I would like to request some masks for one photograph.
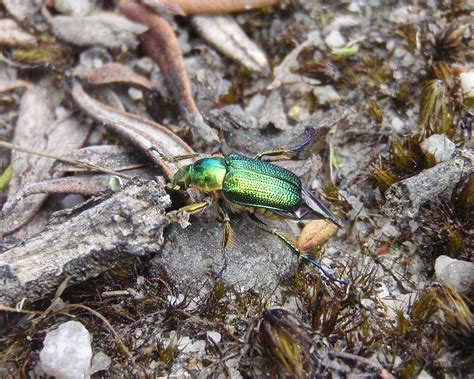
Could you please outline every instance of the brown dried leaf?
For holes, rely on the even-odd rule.
[[[304,227],[298,239],[298,246],[301,252],[307,252],[312,250],[325,244],[331,237],[337,233],[339,227],[330,221],[326,220],[312,220]]]
[[[20,47],[30,46],[36,44],[36,38],[32,35],[24,31],[14,20],[10,19],[0,19],[0,45],[4,45],[14,47],[22,46]]]
[[[251,40],[247,36],[241,28],[233,18],[228,16],[193,16],[192,21],[194,26],[204,39],[210,43],[226,56],[242,64],[249,70],[267,75],[270,73],[269,64],[264,52]]]
[[[44,151],[60,155],[83,145],[89,133],[89,126],[72,117],[54,122],[53,105],[50,100],[51,96],[47,88],[31,86],[25,93],[22,99],[19,118],[16,126],[13,140],[14,144],[38,151]],[[11,159],[13,171],[13,176],[9,186],[8,197],[9,201],[25,186],[46,179],[50,177],[49,170],[53,163],[51,159],[40,157],[25,153],[14,151]],[[13,209],[9,209],[9,202],[5,204],[4,209],[5,215],[4,232],[10,233],[28,222],[41,207],[47,196],[41,195],[35,195],[19,202]]]
[[[86,77],[86,81],[90,84],[97,85],[115,83],[126,83],[131,85],[140,86],[151,91],[152,87],[151,82],[146,78],[138,74],[128,66],[118,63],[109,63],[90,71]]]
[[[194,153],[191,147],[175,134],[161,125],[157,123],[132,114],[115,109],[104,104],[94,99],[87,94],[79,83],[76,83],[73,88],[72,93],[73,98],[80,107],[93,118],[103,123],[111,130],[119,134],[142,151],[147,156],[161,167],[164,174],[168,177],[174,173],[178,168],[177,164],[165,161],[155,152],[149,149],[153,146],[158,147],[163,154],[167,156],[174,156]]]
[[[218,1],[212,0],[203,0],[199,1],[191,0],[142,0],[142,2],[158,11],[166,9],[180,16],[186,16],[202,14],[221,14],[246,11],[280,3],[280,0],[222,0]]]

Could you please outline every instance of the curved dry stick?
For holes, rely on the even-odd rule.
[[[3,212],[9,212],[21,200],[26,197],[36,194],[68,194],[72,193],[86,195],[96,195],[108,188],[110,180],[110,175],[99,175],[76,176],[72,176],[47,180],[29,184],[21,189],[13,199],[7,203],[8,207],[4,207]]]
[[[146,3],[150,6],[156,8],[164,7],[177,14],[182,16],[186,16],[202,14],[221,14],[246,11],[267,6],[278,4],[281,0],[202,0],[198,1],[194,0],[146,0]]]
[[[97,121],[104,123],[106,127],[119,134],[134,144],[155,163],[159,165],[167,179],[178,170],[178,166],[174,163],[163,160],[158,154],[150,149],[153,146],[158,147],[165,156],[175,156],[180,155],[193,154],[194,150],[175,134],[163,126],[157,123],[129,113],[120,111],[106,105],[94,99],[88,95],[77,81],[73,87],[71,94],[77,104],[88,114]]]

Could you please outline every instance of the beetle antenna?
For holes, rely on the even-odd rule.
[[[350,284],[350,281],[343,279],[338,279],[333,275],[324,269],[319,262],[316,261],[306,255],[303,255],[300,257],[308,261],[314,266],[320,270],[329,280],[334,281],[341,284],[346,285]]]

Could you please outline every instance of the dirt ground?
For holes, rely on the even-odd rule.
[[[255,9],[233,9],[224,1],[203,1],[200,10],[184,9],[181,1],[47,1],[24,0],[24,7],[7,0],[0,7],[0,201],[3,206],[0,272],[0,377],[46,377],[43,358],[39,358],[47,335],[69,320],[79,321],[90,333],[92,352],[98,363],[86,372],[94,377],[182,377],[461,378],[473,375],[474,196],[472,124],[474,109],[474,8],[468,1],[386,2],[377,0],[252,2]],[[313,136],[304,148],[291,151],[277,164],[295,173],[303,183],[342,223],[339,229],[330,221],[268,220],[268,225],[282,233],[283,238],[260,229],[246,213],[229,212],[234,241],[228,245],[226,269],[221,247],[224,220],[211,210],[194,215],[173,211],[204,198],[200,191],[179,192],[166,186],[182,162],[169,161],[166,155],[239,153],[251,157],[262,152],[302,145],[310,130]],[[283,241],[286,237],[305,251],[303,260]],[[324,272],[316,268],[309,259],[321,262]],[[309,248],[303,248],[302,234],[308,238]]]

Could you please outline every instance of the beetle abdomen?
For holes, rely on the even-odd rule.
[[[232,154],[226,157],[227,168],[227,172],[224,178],[223,189],[223,193],[228,200],[241,205],[276,210],[288,211],[293,209],[301,203],[301,183],[298,177],[290,171],[264,161],[257,160],[245,157],[236,154]]]

